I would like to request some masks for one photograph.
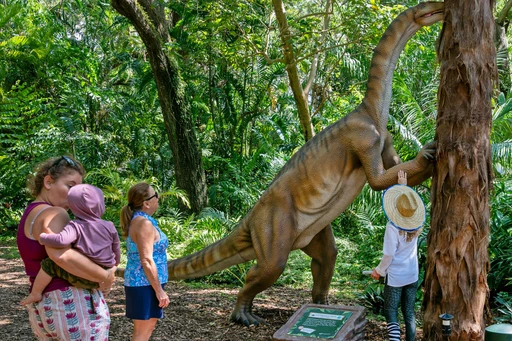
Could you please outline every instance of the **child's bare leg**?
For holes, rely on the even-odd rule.
[[[43,269],[40,269],[34,281],[31,293],[19,303],[22,305],[25,305],[38,302],[42,300],[42,294],[47,285],[52,281],[52,277],[46,273]]]

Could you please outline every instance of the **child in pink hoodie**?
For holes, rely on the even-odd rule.
[[[68,204],[75,218],[69,222],[59,234],[40,233],[40,244],[56,248],[61,248],[70,245],[101,266],[108,268],[119,265],[120,259],[120,241],[116,228],[112,222],[100,219],[105,212],[104,197],[103,192],[97,187],[87,184],[81,184],[71,187],[68,193]],[[52,277],[57,276],[66,280],[76,287],[87,289],[98,288],[98,283],[92,282],[70,274],[59,267],[47,257],[41,264],[41,269],[35,279],[30,295],[20,302],[23,305],[41,301],[44,288],[50,283]]]

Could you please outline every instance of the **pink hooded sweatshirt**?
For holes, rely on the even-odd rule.
[[[104,267],[111,267],[120,263],[120,242],[118,233],[113,223],[109,221],[103,220],[101,218],[105,211],[104,196],[102,191],[97,187],[87,184],[80,184],[72,187],[68,193],[68,203],[75,219],[69,222],[59,234],[42,234],[40,237],[40,243],[51,247],[60,248],[70,245],[78,250],[96,263]]]

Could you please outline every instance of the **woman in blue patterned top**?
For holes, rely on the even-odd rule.
[[[126,317],[133,319],[134,327],[131,341],[146,341],[150,338],[159,318],[163,318],[163,309],[169,305],[169,297],[163,289],[168,280],[167,259],[166,251],[168,244],[168,238],[159,228],[157,222],[152,216],[158,208],[158,193],[148,184],[144,182],[132,186],[128,192],[128,204],[121,209],[120,222],[126,240],[127,254],[127,263],[124,275],[124,281],[126,301]]]

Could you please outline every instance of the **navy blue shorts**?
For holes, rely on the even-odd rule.
[[[125,316],[131,319],[140,320],[148,320],[152,318],[164,318],[163,308],[159,308],[159,302],[156,296],[156,294],[150,284],[149,286],[131,287],[125,286],[126,308],[126,312]],[[161,287],[164,288],[165,284]]]

